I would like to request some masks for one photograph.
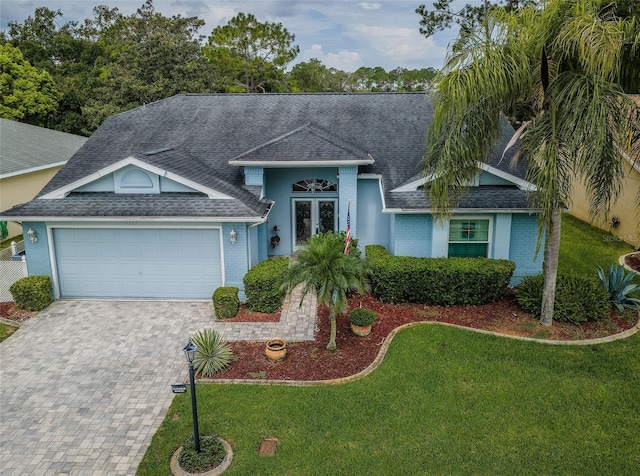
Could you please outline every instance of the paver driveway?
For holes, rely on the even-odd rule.
[[[191,334],[211,324],[213,311],[211,302],[151,302],[57,301],[22,326],[20,330],[0,345],[0,475],[133,475],[151,439],[164,417],[173,396],[169,385],[183,380],[187,374],[187,365],[181,350]]]

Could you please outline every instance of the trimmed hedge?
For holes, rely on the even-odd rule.
[[[277,311],[281,304],[282,300],[282,295],[278,288],[278,284],[289,264],[289,257],[276,257],[261,262],[249,270],[243,279],[248,308],[252,311],[269,313]]]
[[[9,289],[13,297],[16,306],[20,309],[32,311],[40,311],[46,308],[53,300],[51,293],[51,281],[49,276],[29,276],[20,279],[12,284]]]
[[[239,310],[238,287],[232,286],[223,286],[225,287],[220,287],[215,290],[212,297],[216,317],[221,318],[232,318],[236,316]]]
[[[571,275],[558,275],[556,283],[556,292],[554,302],[554,321],[577,323],[608,318],[610,305],[608,292],[599,281],[588,277]],[[543,285],[543,274],[525,277],[517,287],[516,298],[521,307],[539,319],[541,313],[541,309]]]
[[[505,294],[515,268],[515,263],[511,261],[480,258],[421,258],[398,256],[391,256],[382,245],[367,245],[365,249],[366,257],[374,270],[371,278],[372,292],[374,296],[384,302],[398,303],[411,302],[433,305],[477,305],[497,300]]]

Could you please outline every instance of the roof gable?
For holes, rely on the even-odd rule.
[[[478,162],[477,166],[479,171],[483,171],[491,176],[496,177],[495,181],[489,180],[490,185],[496,186],[502,183],[510,184],[521,190],[528,191],[536,191],[535,185],[506,171],[502,170],[483,162]],[[393,192],[407,192],[419,190],[426,184],[432,181],[436,178],[436,174],[428,174],[423,176],[416,174],[400,186],[390,191]],[[481,185],[478,181],[480,176],[480,172],[476,178],[476,183],[469,185],[476,186]]]
[[[374,163],[373,157],[358,146],[350,143],[312,123],[307,123],[243,153],[230,160],[228,164],[242,166],[282,166],[285,162],[288,166],[307,167],[322,165],[366,165]]]
[[[185,186],[192,190],[206,194],[210,199],[231,199],[232,197],[209,188],[191,180],[178,175],[160,167],[150,164],[140,159],[133,157],[129,157],[120,161],[110,165],[78,180],[60,188],[40,196],[41,199],[58,199],[66,197],[69,193],[82,188],[90,184],[100,180],[107,175],[120,171],[132,166],[156,175],[159,177],[165,177],[175,182]],[[138,184],[138,188],[143,189],[147,187],[142,184]],[[148,193],[148,191],[141,191],[137,193]]]

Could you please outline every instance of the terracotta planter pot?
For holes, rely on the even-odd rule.
[[[359,326],[355,324],[351,323],[350,325],[353,333],[359,336],[360,336],[364,337],[369,335],[370,334],[372,329],[372,325],[364,326]]]
[[[276,362],[284,359],[287,353],[286,344],[283,340],[279,339],[273,339],[266,342],[265,353],[267,358],[272,362]]]

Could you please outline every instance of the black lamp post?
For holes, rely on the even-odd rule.
[[[190,338],[188,344],[182,349],[189,364],[190,389],[191,395],[191,399],[194,434],[194,443],[196,452],[200,453],[200,443],[198,425],[197,409],[195,385],[194,368],[193,363],[197,348],[195,344],[194,345]]]

